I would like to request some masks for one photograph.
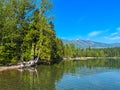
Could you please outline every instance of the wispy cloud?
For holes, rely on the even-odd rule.
[[[110,36],[105,36],[104,39],[111,41],[116,41],[120,40],[120,36],[108,37]]]
[[[120,43],[120,27],[118,27],[114,29],[114,31],[109,28],[101,30],[96,30],[89,33],[88,32],[87,39],[93,40],[97,40],[95,41],[99,40],[101,42],[114,43]]]
[[[116,28],[115,32],[113,32],[109,35],[104,37],[104,39],[109,40],[114,42],[115,41],[120,41],[120,27]]]
[[[120,40],[120,36],[116,36],[114,37],[110,38],[113,40]]]
[[[102,31],[92,31],[94,32],[90,32],[88,35],[89,37],[93,37],[98,35],[101,34]]]
[[[111,33],[112,30],[111,29],[97,30],[94,31],[89,33],[87,38],[96,40],[100,40],[101,42],[104,41],[102,42],[114,43],[112,42],[117,43],[118,42],[119,44],[120,40],[120,27],[118,27],[112,32]]]
[[[120,31],[120,27],[119,28],[118,26],[117,31]]]
[[[111,33],[111,36],[114,36],[118,34],[118,32],[115,32]]]

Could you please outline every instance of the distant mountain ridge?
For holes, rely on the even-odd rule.
[[[63,43],[66,44],[75,44],[76,47],[81,48],[89,48],[87,47],[96,48],[104,48],[115,47],[119,47],[120,45],[120,43],[112,43],[110,44],[98,42],[87,40],[83,40],[79,39],[75,40],[66,40],[62,39]]]

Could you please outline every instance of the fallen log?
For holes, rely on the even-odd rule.
[[[32,67],[36,67],[38,63],[38,60],[31,60],[27,62],[24,62],[20,63],[18,67],[20,68],[18,69],[28,68]]]

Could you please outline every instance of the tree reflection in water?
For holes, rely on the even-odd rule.
[[[40,65],[36,68],[20,71],[16,70],[6,71],[0,72],[0,90],[56,90],[56,86],[61,80],[66,75],[78,76],[79,77],[90,75],[97,74],[110,71],[113,70],[115,71],[120,69],[120,60],[90,60],[86,61],[69,61],[61,62],[58,64],[46,66],[44,65]]]

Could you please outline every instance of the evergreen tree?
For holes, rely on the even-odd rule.
[[[1,0],[0,3],[0,62],[6,64],[4,63],[8,63],[13,62],[14,63],[20,60],[29,60],[33,59],[33,60],[37,58],[38,59],[46,61],[50,61],[53,59],[62,58],[63,54],[63,48],[62,50],[63,45],[61,40],[56,37],[54,28],[54,24],[53,24],[51,19],[52,15],[50,14],[52,7],[52,2],[49,0],[40,0],[40,7],[37,7],[38,3],[36,5],[36,1],[32,0]]]

